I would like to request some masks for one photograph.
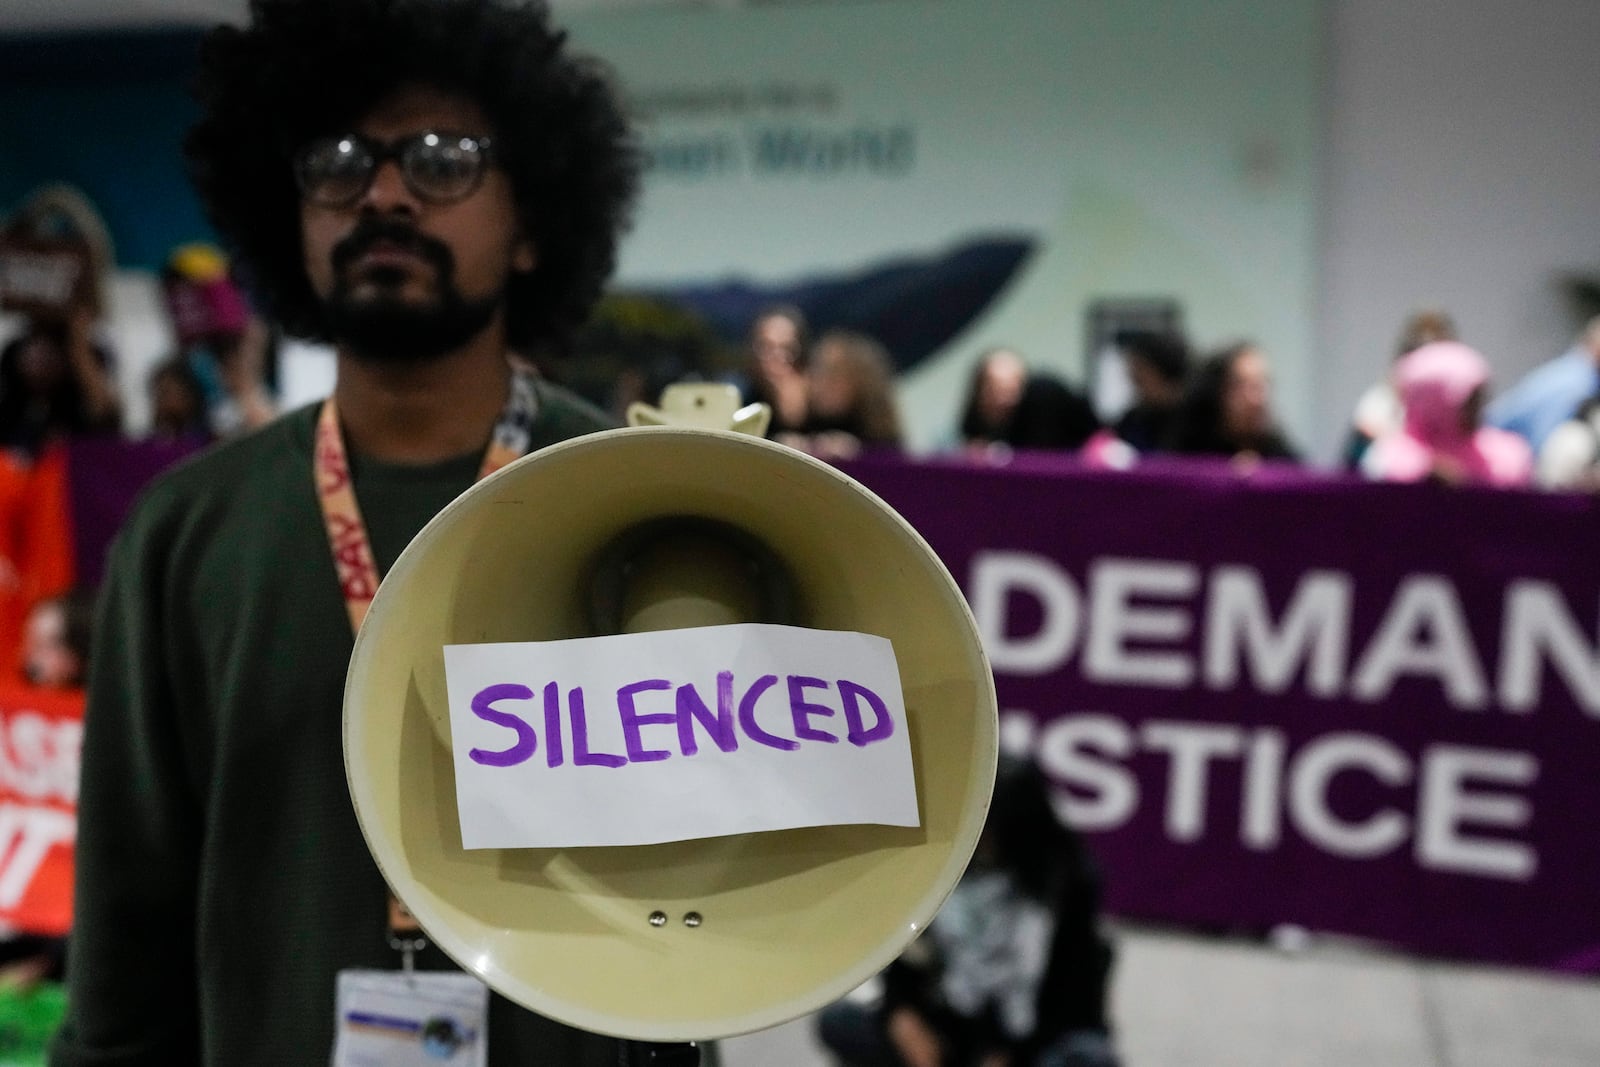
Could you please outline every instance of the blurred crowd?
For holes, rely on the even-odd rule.
[[[96,209],[81,193],[67,186],[50,186],[34,192],[0,228],[0,307],[12,327],[0,352],[0,655],[16,663],[26,616],[36,605],[69,592],[76,585],[66,469],[66,444],[74,439],[123,437],[127,396],[119,389],[114,348],[108,340],[109,286],[114,255],[108,232]],[[277,339],[252,309],[222,251],[200,242],[174,248],[161,273],[161,304],[172,349],[150,369],[144,383],[150,416],[146,439],[195,447],[264,425],[278,413],[271,383]]]
[[[0,307],[21,325],[0,352],[0,444],[29,456],[66,437],[122,433],[125,404],[116,384],[116,355],[106,338],[113,250],[104,225],[92,205],[76,190],[56,185],[33,194],[0,231]],[[276,413],[270,387],[274,338],[262,319],[253,312],[221,251],[197,242],[174,248],[161,273],[162,306],[173,350],[150,371],[144,385],[152,414],[150,433],[157,438],[203,442],[262,425]]]
[[[1306,463],[1301,448],[1284,428],[1273,403],[1271,355],[1249,339],[1198,353],[1181,333],[1126,329],[1116,334],[1100,357],[1093,391],[1031,366],[1023,352],[993,348],[977,356],[947,448],[990,462],[1020,449],[1076,452],[1091,464],[1124,468],[1149,455],[1222,458],[1246,469],[1261,462]],[[1351,415],[1340,464],[1373,480],[1593,491],[1600,487],[1600,317],[1590,323],[1569,349],[1496,396],[1489,359],[1462,341],[1449,313],[1425,308],[1402,323],[1388,373],[1363,393]],[[751,327],[743,387],[746,397],[773,406],[773,437],[827,459],[851,458],[866,450],[903,447],[892,361],[880,344],[860,333],[832,329],[813,341],[801,310],[777,306],[762,313]]]
[[[76,794],[76,749],[69,739],[80,736],[95,593],[81,571],[71,498],[70,441],[123,436],[127,398],[118,387],[117,354],[107,338],[114,249],[95,206],[67,185],[36,190],[0,228],[0,307],[12,328],[0,352],[0,665],[0,737],[6,742],[0,776],[0,803],[23,806],[38,825],[49,827],[51,811],[70,821]],[[192,448],[261,426],[278,413],[270,382],[275,339],[261,318],[254,314],[223,253],[208,244],[175,247],[161,274],[162,307],[173,346],[143,381],[150,412],[148,439]],[[39,891],[0,900],[0,991],[62,977],[71,908],[71,834],[60,845],[40,854],[30,883]],[[41,791],[36,783],[59,780],[60,787]]]
[[[994,348],[975,355],[961,408],[951,414],[945,449],[992,461],[1018,448],[1076,452],[1093,464],[1124,467],[1147,455],[1224,457],[1244,466],[1264,461],[1304,463],[1304,453],[1273,405],[1271,353],[1246,338],[1200,352],[1179,332],[1130,328],[1115,334],[1094,358],[1090,383],[1080,386],[1011,348]],[[1374,479],[1588,490],[1600,489],[1600,317],[1588,324],[1569,349],[1508,388],[1495,380],[1491,361],[1462,340],[1448,311],[1423,308],[1401,323],[1388,372],[1356,402],[1339,464]],[[709,377],[735,381],[745,399],[772,407],[771,437],[828,460],[905,446],[893,355],[865,332],[829,326],[816,333],[798,306],[772,306],[757,314],[735,359],[708,358],[710,332],[683,308],[656,311],[680,336],[666,339],[638,326],[639,308],[595,327],[566,354],[528,353],[541,372],[567,380],[618,416],[635,400],[653,401],[673,379]],[[119,391],[106,325],[113,252],[105,226],[88,200],[67,186],[37,190],[0,228],[0,308],[19,326],[0,351],[0,445],[12,467],[34,464],[55,440],[122,433],[126,397]],[[213,245],[192,243],[174,247],[161,272],[162,309],[172,349],[144,377],[149,438],[200,445],[258,427],[277,415],[278,334],[253,307],[224,254]],[[579,363],[604,368],[608,380],[599,384]]]

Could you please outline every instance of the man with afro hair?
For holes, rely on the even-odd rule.
[[[509,355],[559,344],[587,315],[609,273],[637,184],[637,152],[615,94],[598,66],[571,53],[541,3],[506,0],[252,0],[248,25],[215,28],[202,43],[197,91],[202,113],[185,146],[192,176],[214,224],[243,266],[267,312],[290,334],[331,343],[339,367],[334,395],[169,473],[144,494],[113,549],[100,617],[84,748],[68,1017],[52,1049],[51,1064],[240,1067],[327,1064],[334,1045],[336,976],[348,969],[398,970],[387,886],[366,848],[346,789],[341,734],[342,690],[354,632],[382,573],[429,518],[485,472],[526,451],[607,426],[603,414],[515,366]],[[492,997],[488,1010],[488,1064],[615,1065],[621,1052],[615,1040],[578,1032]],[[424,947],[417,970],[450,969],[444,955]]]

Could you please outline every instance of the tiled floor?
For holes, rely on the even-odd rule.
[[[1340,942],[1316,939],[1299,951],[1163,931],[1127,928],[1117,934],[1120,952],[1112,997],[1125,1067],[1600,1067],[1600,981],[1415,960]],[[831,1067],[831,1061],[814,1041],[808,1019],[722,1043],[722,1067]]]

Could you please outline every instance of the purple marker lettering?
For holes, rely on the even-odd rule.
[[[617,693],[618,706],[629,762],[653,762],[668,758],[670,751],[644,748],[640,735],[640,725],[665,724],[676,722],[677,716],[672,712],[642,714],[637,711],[633,697],[640,692],[668,689],[672,689],[672,683],[665,679],[652,679],[629,684],[619,689]]]
[[[543,695],[546,750],[548,767],[554,768],[564,764],[564,749],[560,723],[560,697],[558,683],[553,681],[544,686]]]
[[[731,671],[722,671],[717,675],[717,711],[715,719],[691,683],[679,687],[676,694],[677,720],[681,754],[685,756],[694,756],[699,751],[692,723],[697,720],[722,752],[731,752],[737,750],[738,742],[734,719]]]
[[[568,699],[574,751],[574,766],[589,766],[622,767],[628,762],[625,757],[607,753],[590,753],[588,746],[588,734],[583,691],[580,686],[569,690]]]
[[[848,680],[840,680],[838,684],[843,704],[844,715],[848,726],[847,737],[851,744],[860,747],[886,739],[894,734],[894,722],[883,700],[873,691]],[[865,727],[860,706],[862,698],[872,709],[877,720],[871,728]]]
[[[831,707],[806,701],[804,690],[810,688],[828,689],[828,683],[820,679],[802,676],[789,676],[787,681],[791,713],[797,738],[836,744],[839,739],[835,736],[812,727],[808,721],[812,716],[832,717],[835,713]]]
[[[509,767],[522,763],[532,756],[537,748],[537,736],[532,726],[515,715],[494,709],[493,704],[500,700],[525,700],[534,697],[533,689],[512,683],[488,686],[472,698],[471,710],[479,719],[514,730],[518,739],[510,748],[498,752],[474,748],[467,753],[473,762],[490,767]]]
[[[768,674],[761,677],[755,681],[740,701],[738,713],[738,720],[746,735],[758,743],[785,751],[791,751],[800,747],[798,742],[779,737],[767,732],[758,725],[755,719],[755,704],[761,695],[777,683],[777,676]]]

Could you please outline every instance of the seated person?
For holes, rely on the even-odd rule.
[[[1208,358],[1196,372],[1181,405],[1167,447],[1177,454],[1218,456],[1246,462],[1264,459],[1297,461],[1298,456],[1279,428],[1271,406],[1270,377],[1265,356],[1253,343],[1241,342],[1223,349]]]
[[[94,335],[108,305],[107,286],[114,259],[104,222],[88,199],[72,187],[56,185],[35,191],[0,232],[0,245],[7,255],[28,255],[31,248],[55,267],[36,273],[57,283],[41,284],[34,271],[3,272],[0,307],[23,317],[24,330],[0,351],[0,445],[35,456],[53,441],[69,436],[118,430],[122,405],[111,372],[112,354]]]
[[[1444,310],[1424,309],[1409,316],[1403,326],[1388,373],[1362,393],[1354,410],[1342,457],[1346,469],[1359,471],[1361,460],[1372,441],[1385,434],[1401,430],[1404,422],[1404,413],[1393,378],[1393,365],[1412,351],[1434,341],[1459,339],[1453,319]]]
[[[162,271],[164,301],[179,348],[176,358],[186,363],[191,379],[200,387],[205,409],[205,429],[210,436],[226,437],[256,429],[275,418],[278,408],[267,381],[274,354],[273,338],[266,324],[252,313],[243,293],[230,277],[228,262],[219,250],[199,242],[175,249]],[[170,425],[156,427],[163,436],[172,436]]]
[[[1480,353],[1458,342],[1445,341],[1428,344],[1405,356],[1396,367],[1396,384],[1406,413],[1403,429],[1378,437],[1362,460],[1363,471],[1373,479],[1410,482],[1429,480],[1450,484],[1471,484],[1504,487],[1529,485],[1534,474],[1531,447],[1517,434],[1481,424],[1490,375],[1489,365]]]
[[[1588,321],[1579,337],[1565,353],[1536,367],[1485,408],[1485,421],[1487,425],[1515,433],[1524,438],[1536,452],[1542,448],[1548,437],[1558,425],[1572,418],[1586,400],[1600,390],[1600,315]]]
[[[986,351],[975,367],[960,428],[964,447],[970,452],[982,453],[996,445],[1028,449],[1079,449],[1101,427],[1088,400],[1059,379],[1029,371],[1018,354],[1009,349],[999,348]]]
[[[32,457],[52,443],[70,436],[117,432],[121,422],[121,403],[111,376],[109,351],[94,340],[94,313],[89,307],[77,307],[65,320],[31,319],[25,332],[0,350],[0,446],[17,449]]]
[[[1190,354],[1187,342],[1178,334],[1136,330],[1118,332],[1114,342],[1123,359],[1134,394],[1134,404],[1116,421],[1115,430],[1118,437],[1140,453],[1162,450],[1171,436],[1183,397],[1190,368]]]
[[[93,619],[92,599],[84,593],[71,593],[38,602],[27,618],[20,668],[22,677],[0,687],[0,724],[9,732],[13,713],[36,723],[42,716],[51,721],[81,719]],[[65,975],[67,942],[64,930],[70,919],[70,845],[53,847],[49,859],[39,865],[19,896],[0,907],[0,986],[29,987],[40,981],[60,982]],[[47,903],[39,894],[64,893],[63,903]],[[35,777],[41,772],[23,756],[23,764]],[[46,800],[24,795],[28,803],[46,804]]]
[[[1012,446],[1023,449],[1072,450],[1080,448],[1100,431],[1100,423],[1087,398],[1065,382],[1049,375],[1035,374],[1029,378],[1016,409],[1009,436]]]
[[[1007,443],[1014,416],[1030,374],[1021,357],[1013,351],[1005,348],[994,348],[983,353],[973,368],[959,429],[962,446],[966,449],[980,451],[992,444]]]
[[[22,671],[28,685],[53,690],[82,690],[86,680],[93,620],[93,601],[86,593],[70,592],[39,602],[29,614],[24,635]]]
[[[181,357],[175,357],[160,364],[151,372],[149,381],[152,415],[152,437],[161,441],[205,443],[211,440],[212,434],[207,412],[205,392],[198,376],[190,364]]]
[[[773,438],[802,431],[808,414],[808,386],[806,376],[806,357],[809,339],[807,322],[802,312],[793,306],[779,305],[765,309],[757,315],[750,328],[747,353],[748,365],[747,377],[740,388],[745,403],[765,402],[772,410],[768,436]]]
[[[825,334],[814,346],[807,364],[806,377],[809,405],[806,421],[797,434],[774,434],[775,438],[825,460],[850,459],[869,448],[899,448],[902,444],[901,424],[896,401],[893,364],[887,352],[874,340],[860,333],[838,330]]]
[[[822,1040],[846,1067],[1116,1067],[1106,1019],[1106,996],[1113,951],[1098,928],[1100,881],[1081,841],[1054,815],[1044,774],[1030,761],[1002,756],[986,827],[967,871],[929,930],[883,973],[882,1003],[867,1006],[849,998],[824,1009],[818,1022]]]
[[[1558,425],[1545,439],[1537,454],[1537,482],[1544,488],[1588,492],[1600,492],[1600,395],[1591,398],[1580,407],[1574,417]]]

